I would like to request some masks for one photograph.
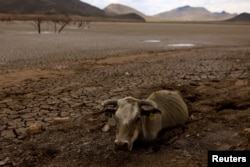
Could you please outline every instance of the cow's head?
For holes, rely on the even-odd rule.
[[[102,104],[104,107],[104,111],[110,115],[112,114],[116,120],[117,124],[117,127],[115,143],[115,148],[119,150],[127,150],[131,151],[133,146],[134,141],[138,138],[142,122],[141,121],[141,117],[144,116],[149,116],[151,112],[152,113],[160,113],[160,112],[157,108],[157,107],[156,103],[150,100],[139,100],[132,97],[127,97],[122,99],[116,100],[105,100]],[[146,110],[143,106],[149,106],[146,108],[151,108]]]

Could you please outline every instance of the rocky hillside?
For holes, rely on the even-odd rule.
[[[232,14],[225,12],[217,13],[213,13],[202,7],[196,7],[186,6],[177,8],[170,11],[160,13],[154,16],[147,16],[141,12],[131,7],[119,4],[111,4],[102,10],[96,7],[90,5],[79,0],[0,0],[0,14],[47,14],[78,15],[83,16],[104,17],[108,16],[112,18],[119,19],[123,19],[139,21],[201,21],[214,21],[227,20],[233,18],[237,14]],[[235,20],[247,19],[248,21],[248,17],[247,14],[241,16]]]
[[[124,14],[112,16],[110,16],[117,19],[121,19],[130,21],[145,22],[146,20],[144,18],[137,14],[133,13],[127,13],[129,14]]]
[[[226,21],[237,22],[250,22],[250,14],[248,13],[243,13],[235,17],[228,20]]]
[[[236,16],[235,14],[230,14],[223,11],[224,12],[218,13],[213,13],[202,7],[198,7],[184,6],[185,7],[180,7],[172,10],[170,11],[160,13],[156,15],[155,16],[155,17],[161,19],[159,20],[174,21],[213,21],[224,20],[229,19]]]
[[[79,0],[0,0],[0,13],[23,14],[62,14],[71,15],[92,16],[105,16],[105,12],[102,10],[96,7],[90,5]]]
[[[127,14],[134,13],[144,18],[146,17],[145,14],[144,14],[141,12],[135,9],[128,6],[123,5],[119,4],[112,4],[108,5],[108,6],[104,8],[104,10],[106,14],[111,16],[122,15]]]

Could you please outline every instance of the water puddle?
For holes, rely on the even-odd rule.
[[[176,44],[168,44],[168,46],[173,47],[194,47],[195,45],[196,44],[183,43],[180,43]]]
[[[160,43],[162,41],[160,40],[145,40],[142,42],[151,43]]]
[[[27,32],[24,32],[24,34],[29,34],[31,35],[36,34],[40,34],[36,31],[31,31]],[[51,34],[55,32],[49,31],[42,31],[41,34]]]

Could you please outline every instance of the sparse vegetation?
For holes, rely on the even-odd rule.
[[[54,25],[54,31],[55,33],[59,33],[72,21],[82,23],[85,18],[74,16],[72,18],[66,15],[22,15],[6,14],[2,14],[1,16],[0,14],[0,18],[3,22],[7,22],[8,23],[12,21],[33,21],[33,24],[35,28],[39,34],[42,32],[42,24],[45,23],[52,22]],[[88,17],[87,21],[89,19]],[[59,24],[59,29],[58,27]]]
[[[101,17],[95,17],[87,16],[89,17],[84,16],[72,15],[58,15],[38,14],[0,14],[0,20],[9,24],[13,21],[30,21],[34,22],[32,24],[39,34],[42,33],[42,25],[47,23],[48,24],[53,23],[54,27],[54,32],[56,33],[60,33],[65,27],[71,23],[74,23],[78,28],[82,29],[86,29],[90,28],[90,23],[93,22],[101,21],[108,22],[140,22],[140,20],[137,20],[132,18],[122,17],[122,19],[118,17],[113,17],[105,18],[105,19]]]

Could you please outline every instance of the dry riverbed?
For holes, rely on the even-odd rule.
[[[52,37],[58,41],[60,45],[49,37],[52,41],[52,45],[45,45],[45,36],[35,38],[25,35],[29,40],[29,46],[20,44],[12,46],[10,50],[1,45],[5,50],[1,50],[0,103],[0,166],[117,166],[121,167],[132,166],[154,166],[158,167],[165,166],[207,166],[207,150],[250,150],[250,65],[250,48],[247,42],[249,37],[242,37],[241,43],[236,40],[234,44],[226,40],[236,36],[229,36],[222,38],[227,45],[217,43],[204,45],[206,37],[196,36],[192,39],[196,46],[179,48],[166,46],[162,47],[163,36],[158,46],[155,41],[153,47],[142,50],[145,45],[153,45],[143,42],[142,46],[129,44],[122,47],[125,38],[121,38],[122,44],[115,44],[118,49],[109,44],[100,46],[98,42],[91,45],[87,43],[82,50],[78,42],[70,43],[66,41],[80,40],[75,34],[65,34]],[[121,98],[127,96],[133,96],[137,98],[145,98],[153,92],[162,89],[179,90],[183,96],[189,107],[190,119],[184,127],[166,131],[160,139],[149,145],[137,145],[132,152],[122,152],[114,150],[115,127],[105,134],[102,129],[108,119],[100,111],[102,110],[101,101],[110,98]],[[1,32],[4,36],[8,36],[7,43],[15,38],[8,32]],[[132,40],[142,43],[142,35],[138,33]],[[112,42],[122,36],[124,32],[115,32]],[[96,27],[96,39],[105,39]],[[42,44],[33,48],[32,45],[34,41]],[[54,51],[52,46],[62,46],[61,49]],[[172,37],[170,44],[177,38]],[[183,40],[177,43],[188,43]],[[82,41],[94,40],[86,38]],[[91,31],[86,36],[90,38]],[[213,38],[217,36],[210,32]],[[144,35],[143,40],[149,39]],[[101,28],[105,29],[107,23]],[[156,39],[154,35],[151,39]],[[22,46],[27,48],[22,50]],[[35,57],[31,57],[33,52]]]

